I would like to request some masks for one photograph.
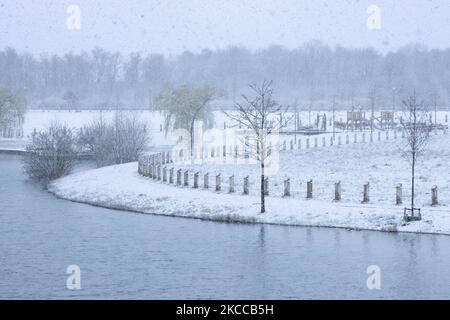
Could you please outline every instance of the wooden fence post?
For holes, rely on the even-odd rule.
[[[174,169],[173,167],[169,169],[169,184],[173,184],[174,180]]]
[[[340,201],[341,199],[341,182],[339,181],[335,183],[335,195],[334,200],[336,201]]]
[[[234,179],[234,175],[233,175],[229,177],[229,193],[234,193],[235,191]]]
[[[181,169],[180,169],[178,170],[177,171],[177,185],[181,185]]]
[[[221,175],[220,173],[216,175],[216,183],[215,190],[217,191],[221,191]]]
[[[307,182],[307,194],[306,198],[309,199],[311,199],[313,194],[313,190],[312,179],[308,181]]]
[[[432,201],[431,205],[434,206],[438,205],[438,192],[437,187],[436,185],[432,187],[431,191]]]
[[[402,204],[402,184],[398,184],[396,187],[396,205],[398,205]]]
[[[184,175],[184,186],[187,187],[189,186],[189,171],[187,170],[185,170]]]
[[[208,189],[209,187],[209,175],[210,174],[206,173],[204,175],[204,189]]]
[[[194,175],[194,181],[193,188],[198,188],[199,172],[195,172]]]
[[[364,183],[363,194],[363,199],[362,203],[368,203],[370,199],[369,194],[369,183],[368,181],[365,185]]]
[[[284,180],[284,189],[283,196],[286,197],[290,196],[290,179],[288,178]]]
[[[249,176],[245,176],[247,177],[244,177],[243,188],[243,193],[244,195],[248,195],[249,193]]]

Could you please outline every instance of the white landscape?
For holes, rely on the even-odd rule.
[[[403,220],[403,205],[395,205],[395,185],[403,183],[404,204],[408,206],[409,164],[401,156],[402,139],[379,142],[364,143],[281,152],[279,174],[269,177],[270,195],[267,200],[267,213],[259,214],[258,182],[258,167],[254,165],[219,164],[215,165],[174,165],[175,171],[181,168],[190,172],[190,187],[177,186],[140,176],[137,171],[137,163],[126,164],[91,170],[70,175],[54,181],[49,187],[50,191],[65,199],[118,209],[130,210],[145,213],[196,218],[221,221],[280,224],[287,225],[310,226],[427,233],[450,234],[450,189],[450,176],[441,173],[450,171],[449,162],[442,159],[450,159],[450,136],[446,134],[432,136],[428,152],[418,172],[420,188],[417,192],[417,202],[422,206],[422,221],[407,222]],[[192,189],[194,172],[210,173],[210,190]],[[343,189],[342,201],[333,202],[335,181],[341,181]],[[431,206],[431,189],[433,185],[442,186],[439,190],[439,206]],[[370,203],[361,204],[363,185],[367,180],[370,184]],[[306,183],[308,179],[313,179],[314,193],[313,199],[305,199]],[[250,174],[250,195],[242,195],[242,178]],[[220,173],[224,179],[221,193],[214,191],[214,176]],[[283,198],[283,181],[288,176],[291,180],[291,196]],[[228,179],[230,175],[236,175],[236,194],[228,194]]]
[[[238,318],[242,315],[271,316],[280,320],[284,314],[306,314],[305,303],[286,313],[288,304],[276,300],[319,299],[450,299],[450,91],[449,0],[335,0],[206,0],[60,1],[48,0],[32,1],[0,0],[0,299],[73,300],[172,300],[168,303],[151,302],[143,313],[211,318]],[[434,306],[414,305],[401,307],[403,317],[406,310],[435,310]],[[324,309],[336,313],[336,306],[320,308],[312,306],[314,316]]]

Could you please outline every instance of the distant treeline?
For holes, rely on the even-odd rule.
[[[334,96],[340,109],[360,105],[367,108],[374,104],[376,108],[400,107],[400,101],[415,90],[418,97],[433,105],[448,106],[450,99],[450,50],[430,50],[420,45],[411,45],[383,55],[373,49],[353,49],[338,47],[332,48],[319,42],[310,42],[292,50],[277,46],[272,46],[264,50],[252,51],[242,47],[232,47],[222,50],[204,50],[198,53],[185,52],[177,56],[166,57],[162,55],[134,53],[126,55],[97,48],[91,51],[78,54],[68,53],[62,56],[45,54],[38,56],[17,52],[12,48],[6,48],[0,51],[0,86],[19,92],[26,96],[32,107],[62,107],[66,104],[72,107],[113,107],[148,108],[164,87],[185,84],[210,84],[223,92],[223,103],[231,105],[248,91],[248,83],[258,83],[265,79],[273,80],[276,96],[283,103],[295,103],[301,108],[330,106]]]

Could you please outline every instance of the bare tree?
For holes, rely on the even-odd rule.
[[[260,181],[261,213],[265,213],[265,163],[271,151],[268,150],[268,137],[273,134],[277,134],[281,128],[285,127],[288,121],[287,112],[289,107],[280,105],[273,98],[272,82],[264,80],[261,85],[254,84],[249,86],[252,91],[255,95],[254,98],[250,98],[245,95],[242,96],[244,102],[235,104],[236,108],[236,112],[231,112],[223,111],[227,116],[238,123],[243,127],[251,132],[251,136],[246,137],[244,144],[248,150],[247,155],[251,156],[259,162],[260,166]]]
[[[26,152],[23,158],[25,172],[32,178],[37,180],[46,182],[70,173],[72,169],[77,156],[75,151],[74,138],[71,130],[64,124],[55,122],[50,125],[48,129],[40,132],[34,131],[31,137],[31,141],[26,147]]]
[[[113,121],[107,122],[100,118],[92,123],[81,128],[78,135],[78,146],[83,151],[87,151],[93,154],[98,167],[113,164],[118,164],[137,161],[138,157],[143,153],[150,139],[148,131],[145,124],[135,115],[126,115],[118,111],[114,117]]]
[[[410,162],[411,166],[411,211],[413,217],[414,215],[415,184],[415,170],[418,157],[423,153],[428,141],[431,126],[427,123],[428,113],[424,104],[417,102],[415,93],[407,99],[403,101],[404,111],[401,121],[401,125],[405,133],[406,141],[406,147],[403,156]]]

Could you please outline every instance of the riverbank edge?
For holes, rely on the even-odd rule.
[[[325,222],[319,223],[308,223],[289,220],[290,216],[286,216],[288,221],[264,221],[264,219],[270,218],[270,213],[261,214],[233,212],[228,213],[224,213],[222,208],[219,207],[217,211],[205,213],[181,211],[175,209],[169,210],[153,210],[142,208],[135,204],[131,205],[126,203],[117,204],[117,200],[112,200],[103,194],[100,195],[106,199],[100,200],[94,195],[89,198],[85,195],[77,195],[78,191],[86,188],[79,188],[80,183],[73,181],[76,176],[82,179],[93,175],[100,170],[111,170],[110,166],[103,168],[85,171],[64,177],[51,182],[47,187],[47,191],[58,198],[71,201],[109,209],[133,212],[135,213],[159,215],[164,216],[189,218],[209,221],[231,223],[240,223],[263,224],[300,227],[317,227],[336,228],[359,231],[363,230],[396,233],[396,232],[425,234],[446,235],[450,235],[447,230],[403,230],[396,227],[387,229],[386,226],[363,227],[357,226],[344,226]],[[198,191],[168,186],[139,177],[140,176],[133,177],[144,181],[141,181],[146,184],[146,188],[153,186],[159,189],[166,187],[185,192],[198,192]],[[135,194],[124,192],[118,196],[122,199],[131,199],[137,195]],[[108,181],[101,182],[97,174],[94,178],[99,185],[108,185]],[[101,191],[101,186],[96,185],[95,191]],[[65,191],[60,187],[67,186],[69,191]],[[323,217],[329,218],[328,213],[324,213]],[[159,201],[156,195],[152,201]],[[166,195],[169,199],[172,195]],[[219,193],[214,196],[221,196]],[[179,208],[176,205],[172,208]]]
[[[429,235],[450,236],[450,233],[429,232],[419,231],[395,230],[396,231],[379,229],[363,228],[356,228],[336,226],[317,225],[301,224],[291,224],[267,222],[254,222],[242,220],[230,221],[205,217],[185,216],[175,214],[155,213],[147,212],[126,207],[122,208],[118,206],[110,206],[91,201],[85,201],[75,200],[65,197],[59,195],[54,191],[47,189],[48,192],[59,199],[76,203],[84,204],[116,211],[126,211],[131,213],[152,215],[175,218],[192,219],[221,223],[247,224],[266,225],[270,225],[288,227],[320,228],[333,229],[344,229],[348,231],[365,231],[389,233],[395,233],[422,234]]]

